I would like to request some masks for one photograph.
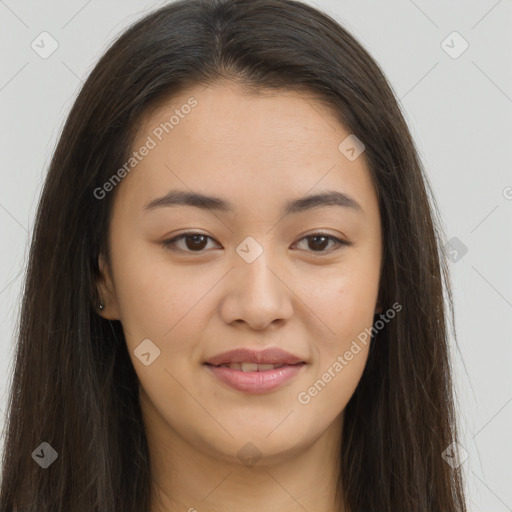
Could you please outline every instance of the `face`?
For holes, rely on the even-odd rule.
[[[311,97],[293,91],[248,93],[234,85],[221,82],[192,88],[146,115],[132,149],[138,153],[116,190],[109,232],[111,264],[99,259],[104,278],[99,288],[106,305],[103,317],[121,320],[131,358],[140,381],[140,399],[147,428],[170,440],[177,439],[220,459],[237,463],[251,449],[269,460],[307,448],[328,431],[339,437],[344,409],[360,380],[367,358],[369,343],[356,342],[360,334],[371,327],[377,310],[382,248],[379,208],[363,151],[355,160],[338,148],[349,135],[326,106]],[[187,201],[185,195],[194,193],[217,199]],[[307,196],[331,194],[331,200],[311,199]]]

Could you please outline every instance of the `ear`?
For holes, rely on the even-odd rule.
[[[119,320],[119,307],[110,269],[103,253],[98,256],[98,264],[100,272],[100,276],[97,283],[98,289],[99,297],[102,298],[105,306],[101,312],[97,307],[96,312],[105,319],[114,320]]]

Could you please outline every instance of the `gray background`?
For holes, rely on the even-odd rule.
[[[333,1],[308,2],[330,13],[357,37],[381,65],[401,104],[438,200],[450,248],[456,307],[458,344],[452,339],[455,379],[463,447],[469,457],[463,462],[471,511],[512,511],[511,469],[512,383],[510,376],[512,357],[512,236],[512,172],[511,168],[512,98],[512,4],[511,0],[473,1]],[[80,85],[111,41],[123,28],[163,2],[135,0],[113,1],[26,1],[0,0],[0,152],[1,158],[0,217],[1,249],[0,258],[0,423],[3,429],[9,379],[12,370],[14,339],[22,283],[37,200],[63,122]],[[41,58],[30,45],[45,30],[58,42],[58,49],[46,59]],[[463,41],[450,34],[456,30],[470,46],[457,58],[451,57],[462,49]],[[28,457],[35,447],[26,447]]]

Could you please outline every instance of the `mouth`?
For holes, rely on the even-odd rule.
[[[269,365],[276,367],[284,365],[293,365],[307,362],[300,357],[278,348],[268,348],[264,350],[254,350],[246,348],[240,348],[219,354],[208,359],[204,363],[214,366],[220,366],[227,365],[233,367],[232,365],[241,365],[235,368],[244,371],[263,371],[272,369]]]
[[[220,365],[209,365],[211,366],[222,367],[240,371],[245,372],[261,372],[266,371],[273,370],[287,366],[296,366],[294,365],[288,365],[284,363],[273,364],[269,363],[265,364],[261,364],[249,362],[243,362],[241,363],[228,363]],[[295,364],[306,364],[301,362]],[[204,364],[209,364],[208,362]]]
[[[232,389],[251,394],[262,394],[276,389],[287,383],[300,373],[307,366],[306,362],[299,357],[279,349],[274,348],[261,351],[256,351],[248,349],[236,349],[216,356],[206,361],[204,365],[218,381]]]

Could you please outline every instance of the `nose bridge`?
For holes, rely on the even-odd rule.
[[[237,249],[237,253],[241,259],[237,266],[236,277],[242,291],[248,287],[251,295],[262,293],[267,294],[279,293],[280,282],[276,275],[277,259],[274,252],[269,246],[268,239],[264,247],[262,243],[258,243],[253,239],[242,242]]]
[[[227,302],[230,306],[226,311],[230,311],[229,318],[224,319],[230,322],[236,320],[243,320],[254,328],[261,328],[277,319],[288,318],[292,312],[291,299],[287,295],[288,287],[283,283],[277,253],[267,246],[270,237],[266,238],[267,243],[259,242],[249,237],[236,248],[238,261],[231,276],[232,282],[229,288]]]

